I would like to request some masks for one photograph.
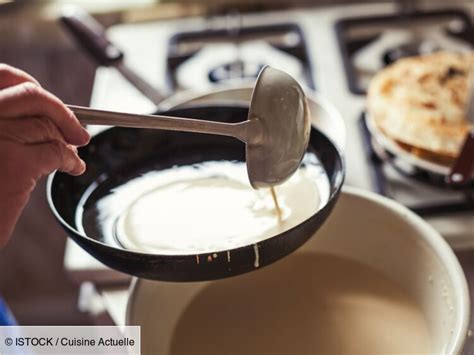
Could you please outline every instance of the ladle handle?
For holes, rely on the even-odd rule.
[[[235,123],[225,123],[196,119],[157,115],[151,115],[135,114],[100,110],[77,106],[67,105],[74,113],[81,123],[92,125],[103,125],[134,128],[140,128],[159,129],[175,131],[181,131],[229,136],[237,138],[244,142],[248,142],[250,133],[249,129],[252,122],[246,121]]]

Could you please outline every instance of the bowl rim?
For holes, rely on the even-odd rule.
[[[340,195],[346,195],[367,200],[393,211],[397,214],[404,217],[408,223],[415,226],[419,232],[419,238],[423,240],[424,244],[430,247],[440,259],[445,267],[449,278],[453,284],[453,296],[460,308],[458,317],[453,330],[451,347],[445,349],[446,354],[461,354],[466,339],[468,334],[471,310],[468,284],[463,270],[456,255],[447,242],[438,231],[414,212],[400,203],[371,191],[364,190],[359,188],[344,186]]]
[[[207,102],[231,102],[248,105],[250,101],[250,97],[254,87],[254,84],[217,84],[212,90],[206,89],[180,92],[165,99],[159,104],[159,109],[168,110],[185,107],[186,105]],[[347,137],[347,129],[341,114],[334,104],[325,97],[324,95],[305,85],[301,85],[311,106],[312,105],[319,107],[320,110],[324,111],[330,119],[325,123],[331,126],[331,130],[323,125],[318,125],[313,121],[319,119],[317,113],[312,113],[312,126],[323,132],[327,137],[331,139],[344,155],[346,149]],[[249,95],[248,99],[240,99],[232,98],[232,94],[245,93]],[[217,98],[214,96],[223,96],[229,94],[228,98]]]

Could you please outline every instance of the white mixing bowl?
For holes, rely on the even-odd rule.
[[[321,230],[301,248],[296,253],[312,251],[340,256],[363,264],[382,273],[400,286],[415,302],[421,310],[426,320],[431,344],[430,354],[460,354],[467,335],[470,312],[468,289],[464,274],[456,257],[444,239],[431,227],[419,217],[398,203],[375,194],[352,188],[345,188],[332,214]],[[183,312],[197,294],[214,281],[195,283],[176,283],[136,280],[133,284],[127,311],[127,324],[142,326],[142,354],[170,355],[170,348],[174,330]],[[250,277],[257,272],[237,277]],[[205,319],[201,325],[206,326]],[[249,327],[253,326],[250,319]],[[275,267],[271,265],[264,269]]]

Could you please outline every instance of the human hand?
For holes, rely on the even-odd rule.
[[[81,175],[85,170],[85,163],[78,157],[76,146],[82,146],[88,143],[90,138],[88,134],[71,111],[56,97],[42,88],[36,80],[24,72],[4,64],[0,64],[0,247],[4,246],[9,239],[20,215],[39,179],[57,169],[72,175]]]

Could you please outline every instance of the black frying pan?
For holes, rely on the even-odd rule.
[[[79,233],[84,220],[75,220],[79,209],[81,209],[87,194],[86,204],[92,204],[113,188],[145,172],[155,169],[165,169],[177,165],[188,165],[211,160],[245,160],[245,145],[238,140],[227,137],[179,132],[126,128],[111,128],[94,137],[88,146],[79,149],[80,156],[87,163],[88,169],[84,175],[77,177],[58,172],[52,174],[49,178],[47,189],[48,200],[51,210],[68,235],[85,250],[101,262],[115,269],[136,276],[144,278],[169,281],[200,281],[227,277],[255,270],[255,253],[254,244],[230,250],[231,258],[227,260],[227,251],[220,252],[209,258],[214,253],[186,255],[165,255],[147,254],[124,249],[116,242],[103,239],[99,233],[86,235]],[[301,224],[285,232],[257,243],[260,267],[270,264],[294,251],[313,235],[324,222],[330,213],[338,197],[344,178],[344,165],[341,154],[335,146],[326,136],[316,129],[312,128],[308,151],[316,153],[327,173],[330,183],[330,196],[325,206]],[[247,117],[248,107],[194,107],[178,109],[162,113],[166,115],[205,119],[224,122],[239,122]],[[197,256],[201,262],[197,263]]]

